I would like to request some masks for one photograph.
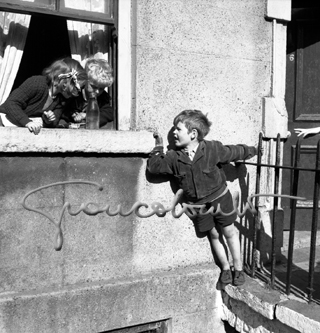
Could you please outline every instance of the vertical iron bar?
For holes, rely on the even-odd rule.
[[[296,207],[296,200],[292,198],[292,203],[290,221],[289,245],[288,250],[288,256],[287,275],[286,292],[288,296],[290,293],[291,285],[292,263],[293,253],[294,239],[295,229]],[[293,181],[292,187],[292,191],[291,196],[297,196],[298,189],[299,171],[298,169],[294,169],[294,173],[292,181]],[[300,167],[300,149],[302,137],[299,137],[296,145],[296,149],[294,167],[296,168]]]
[[[310,300],[311,302],[313,293],[314,272],[315,260],[316,245],[317,227],[318,221],[319,199],[320,177],[320,141],[319,139],[317,146],[316,163],[316,167],[314,187],[313,208],[312,222],[311,233],[310,250],[309,263],[309,268],[308,287],[307,289],[309,302]]]
[[[276,216],[278,209],[278,198],[276,195],[274,198],[274,203],[272,221],[272,237],[271,258],[271,287],[274,288],[275,276],[276,254],[275,246],[277,238],[275,225]],[[275,168],[274,189],[274,194],[277,195],[279,191],[279,174],[280,170],[278,167],[280,164],[280,134],[277,135],[276,146],[276,155]]]
[[[257,214],[254,218],[254,231],[253,238],[252,259],[252,266],[251,277],[255,277],[256,266],[256,262],[258,257],[257,244],[257,231],[260,223],[259,218],[259,214]],[[256,183],[256,192],[254,193],[260,193],[260,186],[261,164],[261,159],[262,137],[262,133],[260,133],[259,136],[258,150],[257,161]],[[259,198],[257,195],[255,198],[255,207],[258,212],[259,202]]]

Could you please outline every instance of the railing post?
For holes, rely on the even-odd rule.
[[[275,246],[277,238],[277,236],[275,230],[276,230],[275,226],[276,214],[278,210],[278,197],[276,196],[274,198],[273,216],[272,219],[272,237],[271,258],[271,287],[274,288],[275,276],[276,255]],[[275,168],[274,189],[274,195],[278,195],[279,189],[279,174],[280,168],[279,170],[280,160],[280,134],[277,135],[276,148],[276,155]]]
[[[288,249],[288,260],[286,284],[286,292],[288,296],[290,294],[291,284],[292,263],[293,255],[294,238],[295,230],[296,209],[296,205],[297,199],[292,199],[291,215],[290,220],[289,246]],[[291,196],[297,196],[298,188],[299,173],[300,161],[300,149],[302,137],[299,137],[296,144],[296,148],[294,168],[294,173],[292,181],[293,181],[292,187],[292,191]]]
[[[256,214],[254,218],[254,229],[253,238],[252,259],[252,264],[251,277],[255,277],[256,266],[258,258],[257,243],[257,231],[260,226],[259,214]],[[258,150],[257,161],[256,183],[256,192],[254,193],[260,193],[260,186],[261,164],[261,159],[262,137],[262,133],[260,133],[259,136]],[[255,207],[258,212],[259,204],[259,198],[257,195],[255,198]]]
[[[313,290],[314,275],[315,257],[316,247],[317,227],[318,221],[319,199],[320,177],[320,139],[317,144],[316,165],[315,180],[314,185],[313,208],[312,220],[311,233],[310,247],[309,268],[308,286],[307,290],[309,302],[312,300]]]

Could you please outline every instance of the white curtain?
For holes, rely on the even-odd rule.
[[[88,57],[93,56],[108,60],[109,52],[109,46],[111,33],[110,32],[110,28],[104,25],[68,20],[67,23],[72,57],[77,60],[83,65]],[[65,0],[65,7],[74,9],[92,11],[94,12],[105,13],[107,7],[108,9],[107,1],[77,0]]]
[[[102,58],[108,61],[109,51],[109,45],[110,35],[108,32],[108,27],[104,25],[99,24],[95,24],[84,22],[72,21],[68,20],[67,23],[70,45],[72,57],[77,60],[83,65],[88,57],[94,56],[98,58]]]
[[[26,40],[31,17],[30,15],[10,13],[6,12],[0,12],[0,105],[6,100],[10,93],[19,68]]]

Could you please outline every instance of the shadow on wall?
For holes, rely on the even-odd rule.
[[[243,211],[249,196],[253,193],[249,193],[250,183],[250,179],[247,173],[247,169],[245,165],[233,165],[229,164],[223,166],[223,169],[229,182],[233,182],[236,180],[238,180],[240,188],[240,196],[241,200],[238,207],[239,211]],[[252,242],[254,234],[254,218],[253,214],[248,210],[245,215],[239,218],[239,223],[235,223],[235,226],[238,228],[240,236],[242,242],[241,247],[243,250],[243,257],[244,265],[249,262],[251,262],[251,252]]]

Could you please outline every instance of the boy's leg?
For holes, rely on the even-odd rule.
[[[216,228],[217,227],[213,227],[209,232],[209,233],[211,240],[212,247],[215,254],[220,263],[221,267],[220,282],[224,284],[228,284],[232,282],[232,275],[225,247],[220,233]]]
[[[230,251],[233,258],[234,271],[234,275],[233,284],[236,286],[240,286],[244,284],[245,282],[245,278],[241,257],[241,249],[240,242],[237,230],[233,224],[230,225],[223,228],[223,233],[225,237]]]
[[[217,230],[216,227],[213,227],[210,231],[209,233],[212,241],[212,246],[215,253],[221,265],[221,269],[224,270],[229,270],[230,268],[229,262],[227,256],[225,248],[222,242],[221,241],[220,234]]]
[[[223,235],[225,236],[228,246],[232,256],[233,260],[234,269],[238,271],[241,271],[243,267],[242,262],[241,253],[241,249],[239,237],[236,227],[232,224],[230,225],[222,228]]]
[[[232,256],[234,269],[234,274],[233,283],[235,286],[239,286],[245,283],[245,275],[243,269],[241,254],[241,249],[239,235],[234,223],[237,217],[236,213],[233,206],[233,201],[230,192],[227,192],[226,194],[212,203],[212,205],[216,210],[220,205],[221,214],[217,214],[215,217],[215,221],[221,228],[224,236],[226,240],[227,244]]]

